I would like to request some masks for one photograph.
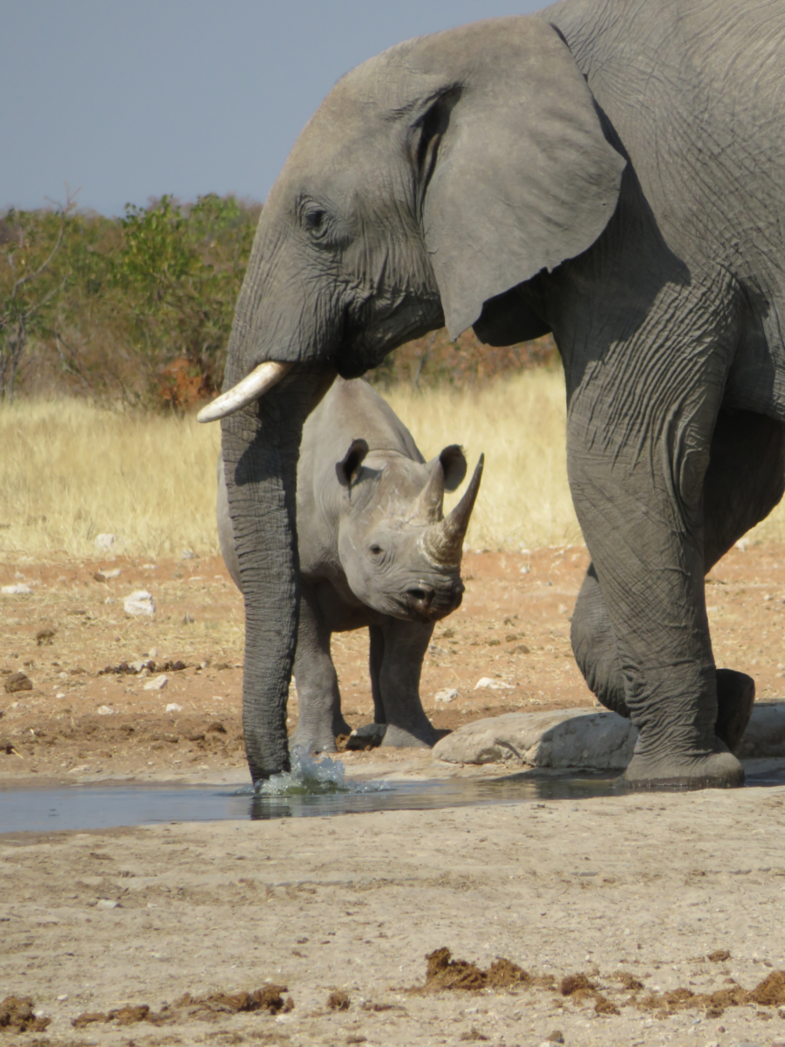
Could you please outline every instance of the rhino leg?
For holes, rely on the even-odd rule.
[[[378,678],[378,688],[387,728],[382,745],[396,747],[429,747],[435,744],[437,735],[422,706],[419,690],[422,665],[433,631],[432,624],[388,619],[386,624],[380,627],[383,637],[383,648]]]
[[[351,729],[342,716],[340,695],[337,676],[330,652],[331,633],[319,610],[312,588],[303,582],[302,587],[294,672],[299,704],[299,717],[297,727],[290,741],[290,747],[300,746],[308,752],[336,752],[336,737],[341,734],[349,734]]]
[[[378,724],[386,724],[387,720],[382,697],[381,684],[381,676],[384,654],[384,629],[379,625],[369,625],[370,651],[369,663],[371,684],[374,707],[374,722]]]

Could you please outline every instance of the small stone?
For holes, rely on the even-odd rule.
[[[110,706],[104,705],[100,705],[97,710],[97,715],[103,716],[112,715],[114,714],[114,709]],[[57,696],[60,697],[60,695]]]
[[[134,671],[132,673],[138,674],[149,667],[147,660],[137,660],[129,663],[129,668]]]
[[[497,679],[486,677],[482,677],[477,683],[474,688],[474,690],[482,689],[501,690],[510,690],[514,689],[514,686]]]
[[[32,588],[25,583],[18,583],[13,585],[8,585],[0,587],[0,592],[4,595],[26,595],[32,593]]]
[[[145,690],[163,690],[168,685],[169,679],[166,674],[162,674],[151,679],[144,683],[143,688]]]
[[[441,703],[449,703],[459,697],[459,691],[454,688],[447,688],[437,691],[434,695],[434,701]]]
[[[37,645],[40,646],[45,644],[50,646],[57,631],[50,627],[44,627],[37,632],[36,637]]]
[[[66,696],[65,692],[60,691],[55,694],[55,698],[58,699],[64,699]]]
[[[121,568],[109,569],[103,569],[99,569],[94,575],[94,579],[99,582],[106,582],[116,578],[121,574]]]
[[[168,703],[165,709],[166,713],[171,713],[178,712],[182,711],[182,706],[176,703]]]
[[[190,549],[184,549],[181,555],[181,560],[190,560],[199,558],[197,553]]]
[[[746,552],[749,547],[749,538],[743,538],[736,542],[734,547],[741,552]]]
[[[25,690],[33,690],[33,684],[29,677],[22,671],[16,671],[5,678],[5,691],[10,694]]]
[[[117,540],[116,535],[109,533],[102,533],[97,536],[94,543],[97,549],[111,549],[115,544]]]
[[[155,605],[153,597],[150,593],[144,590],[140,590],[134,592],[124,599],[124,610],[126,614],[133,616],[152,616],[155,612]]]
[[[115,909],[121,906],[118,901],[109,899],[99,899],[96,904],[97,908],[104,909]]]
[[[549,1044],[557,1043],[558,1044],[562,1044],[565,1042],[563,1033],[559,1030],[554,1030],[550,1032],[546,1038],[546,1042]]]

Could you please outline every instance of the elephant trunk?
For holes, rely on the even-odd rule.
[[[460,501],[443,521],[430,525],[425,534],[425,549],[435,563],[445,567],[460,567],[463,544],[479,489],[484,463],[484,455],[481,455],[469,486]]]
[[[318,371],[305,373],[295,372],[282,379],[274,391],[222,420],[222,443],[226,483],[245,604],[246,633],[243,690],[243,724],[248,765],[254,782],[290,768],[286,726],[286,708],[297,634],[298,604],[296,518],[296,470],[303,424],[312,406],[323,376]]]

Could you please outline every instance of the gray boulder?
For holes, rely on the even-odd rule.
[[[434,757],[446,762],[475,764],[504,763],[530,768],[553,769],[583,768],[601,770],[624,770],[630,761],[638,732],[628,720],[612,712],[582,712],[574,709],[532,713],[514,712],[464,725],[438,742],[433,751]],[[757,703],[737,752],[741,759],[785,757],[785,703]]]

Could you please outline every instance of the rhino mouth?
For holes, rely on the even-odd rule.
[[[401,602],[407,618],[427,622],[434,622],[448,615],[458,608],[462,601],[465,586],[459,581],[446,591],[440,591],[424,583],[420,583],[407,590],[403,595]]]

